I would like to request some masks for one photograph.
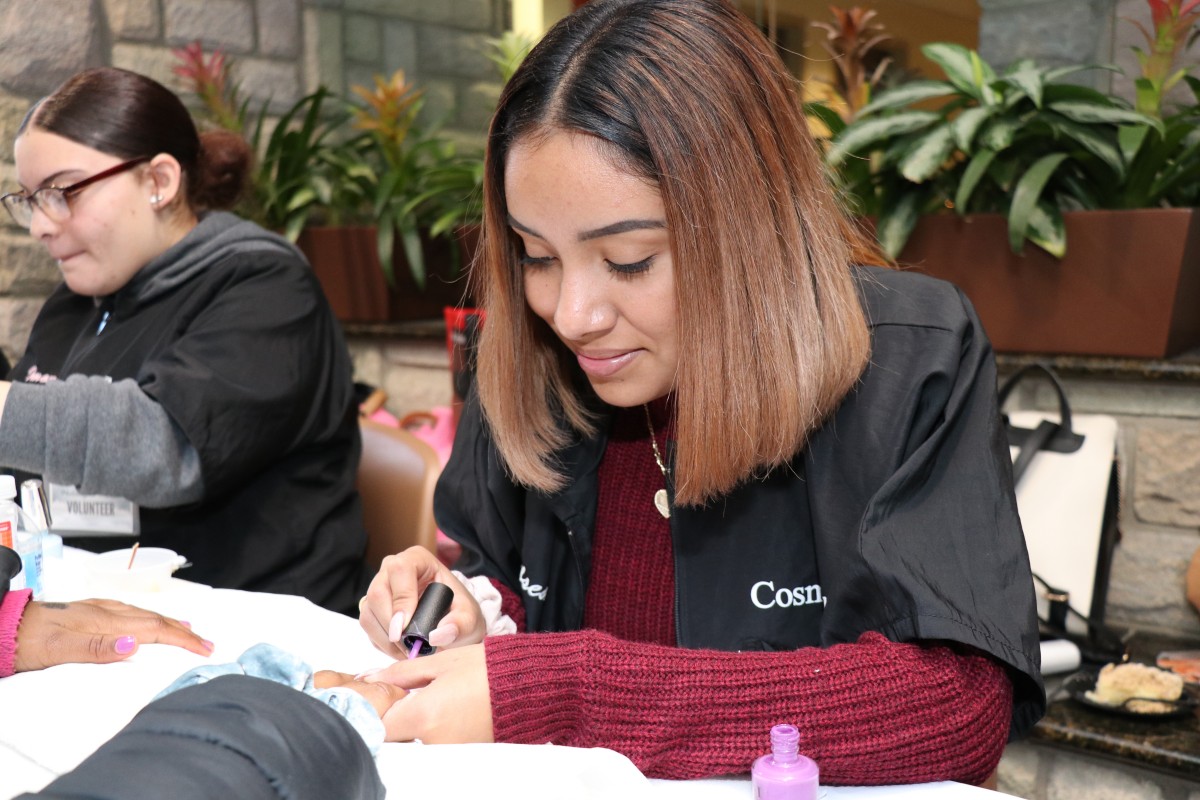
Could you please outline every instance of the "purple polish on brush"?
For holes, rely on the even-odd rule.
[[[428,585],[419,600],[414,614],[401,636],[403,646],[409,648],[408,659],[434,652],[434,648],[428,644],[429,637],[449,611],[453,598],[453,590],[444,584],[435,582]]]
[[[773,726],[771,733],[772,752],[755,760],[751,772],[754,796],[755,800],[818,800],[819,768],[812,759],[799,754],[800,735],[797,727],[787,724]]]

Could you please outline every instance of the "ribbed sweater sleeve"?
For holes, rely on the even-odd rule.
[[[949,779],[978,784],[993,772],[1006,745],[1012,688],[1002,668],[984,656],[959,655],[946,648],[893,643],[879,634],[867,633],[856,643],[782,653],[700,651],[623,641],[598,631],[493,636],[485,641],[495,741],[609,748],[625,754],[646,776],[679,779],[747,772],[754,759],[769,750],[769,729],[785,721],[801,728],[802,751],[820,764],[822,783],[834,785],[905,784]]]
[[[0,678],[12,676],[15,670],[16,636],[24,610],[31,598],[32,592],[27,590],[9,591],[0,598]]]

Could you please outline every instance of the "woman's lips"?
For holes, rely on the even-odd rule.
[[[641,350],[632,350],[615,353],[599,353],[591,354],[577,353],[577,360],[584,372],[591,376],[602,378],[611,377],[634,360]]]

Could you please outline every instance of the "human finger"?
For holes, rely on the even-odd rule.
[[[449,585],[455,595],[447,619],[461,628],[472,625],[479,615],[478,607],[473,598],[434,554],[421,547],[412,547],[402,553],[385,558],[360,605],[360,625],[377,648],[397,658],[404,655],[399,643],[405,627],[412,617],[422,593],[429,584],[435,581]]]
[[[213,643],[194,632],[189,625],[170,617],[142,608],[111,600],[90,600],[66,604],[67,624],[81,631],[105,634],[118,632],[135,637],[140,644],[163,644],[180,647],[203,656],[210,655],[214,647]]]
[[[426,743],[491,742],[494,737],[486,662],[481,644],[449,650],[390,668],[390,682],[412,686],[405,702],[393,704],[382,716],[388,741],[408,741],[419,739]],[[368,682],[380,683],[388,669],[367,678]]]
[[[327,688],[344,687],[356,692],[369,702],[381,718],[394,704],[408,695],[407,691],[397,686],[386,683],[370,683],[357,679],[349,674],[323,670],[314,674],[314,687],[319,688]]]

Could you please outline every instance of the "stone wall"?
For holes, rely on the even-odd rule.
[[[1116,0],[978,0],[981,10],[979,48],[981,56],[990,63],[999,68],[1022,58],[1032,58],[1043,64],[1103,64],[1111,61]],[[1104,90],[1109,87],[1107,73],[1095,73],[1085,76],[1091,85]]]
[[[1104,91],[1110,91],[1131,101],[1134,97],[1133,81],[1140,72],[1133,46],[1147,47],[1133,20],[1151,30],[1150,11],[1146,0],[978,0],[981,9],[979,47],[982,56],[996,67],[1003,67],[1020,58],[1032,58],[1044,64],[1116,65],[1120,72],[1094,70],[1069,78]],[[1185,63],[1196,63],[1200,44],[1194,42]],[[1181,84],[1169,97],[1185,99],[1191,95]]]
[[[15,130],[30,104],[80,69],[102,64],[137,70],[183,93],[183,81],[173,74],[173,49],[198,39],[208,51],[220,48],[231,57],[235,79],[255,106],[267,101],[273,111],[285,108],[321,83],[344,94],[352,83],[369,83],[375,73],[389,74],[399,67],[426,92],[424,118],[468,137],[481,137],[501,86],[484,54],[484,40],[502,30],[504,2],[497,0],[121,0],[0,0],[0,186],[4,192],[16,188],[11,150]],[[23,347],[38,309],[58,280],[58,271],[42,249],[0,212],[0,349],[12,360]]]

